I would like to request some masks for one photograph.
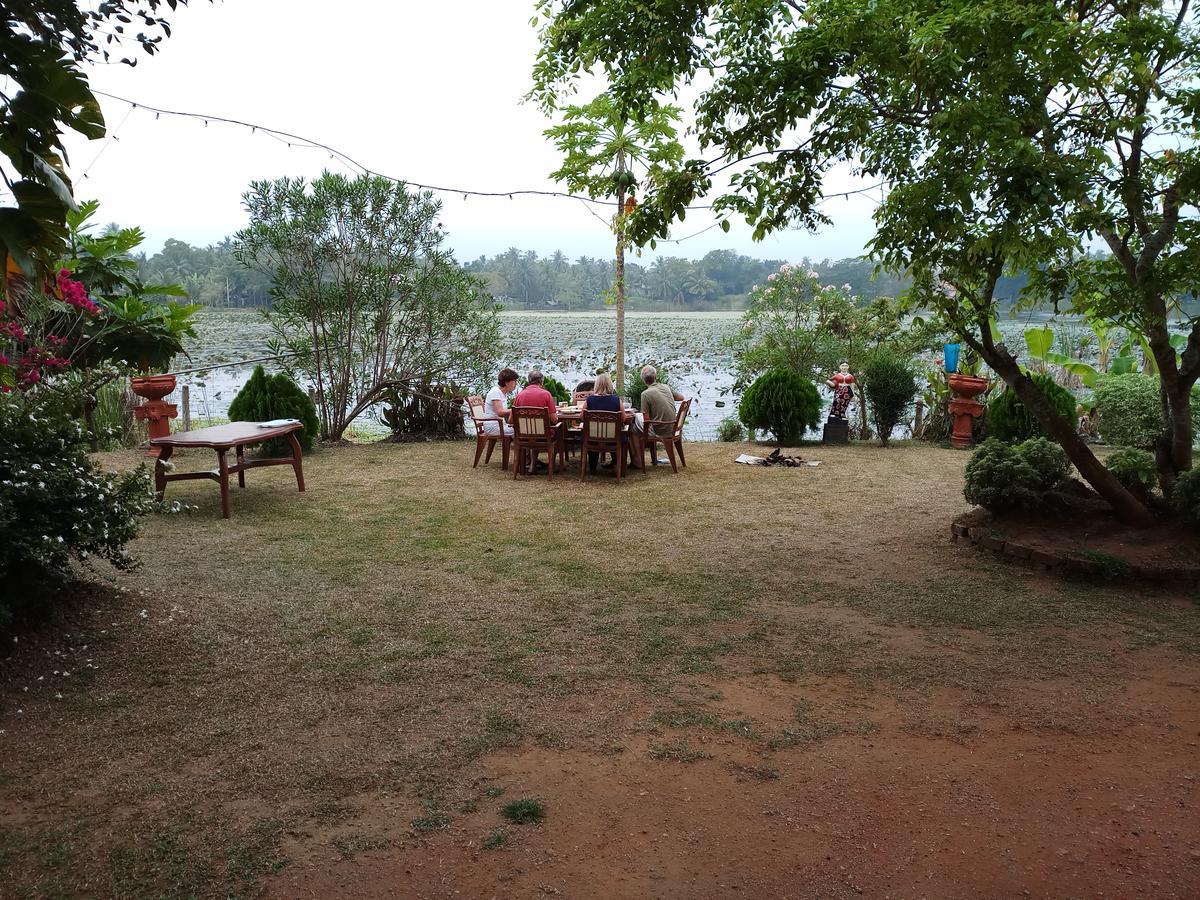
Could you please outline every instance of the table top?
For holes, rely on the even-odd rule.
[[[583,411],[583,407],[558,408],[558,415],[560,419],[571,421],[582,419]],[[637,411],[629,407],[624,407],[622,411],[624,415],[624,420],[627,421],[633,419]]]
[[[227,424],[172,434],[168,436],[151,439],[150,444],[159,446],[228,448],[243,444],[256,443],[302,430],[303,425],[298,422],[263,429],[256,422],[232,422]]]

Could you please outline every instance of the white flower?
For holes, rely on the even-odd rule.
[[[810,278],[815,279],[819,278],[819,274],[814,270],[810,270],[805,274]]]
[[[848,292],[852,290],[852,286],[848,283],[844,283],[842,286],[842,290],[846,291]]]

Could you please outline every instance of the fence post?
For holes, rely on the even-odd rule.
[[[191,430],[190,397],[190,386],[185,384],[181,389],[182,421],[182,428],[185,432]]]

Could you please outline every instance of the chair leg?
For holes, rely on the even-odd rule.
[[[473,468],[478,467],[484,444],[487,443],[483,437],[480,434],[477,438],[477,442],[474,459]],[[490,454],[490,445],[489,447],[489,456]]]
[[[515,447],[515,457],[513,467],[513,477],[515,481],[519,476],[524,465],[522,465],[525,452],[525,447],[519,443]]]
[[[548,463],[548,481],[553,481],[556,457],[558,454],[558,449],[555,444],[551,444],[547,447]]]
[[[493,454],[496,442],[495,440],[488,440],[484,460],[485,465],[489,463],[492,454]]]
[[[586,437],[581,446],[580,455],[580,481],[585,481],[588,470],[588,461],[587,444]]]
[[[686,467],[686,461],[684,452],[682,439],[679,439],[676,443],[676,450],[679,456],[680,462],[683,467]]]
[[[669,440],[663,441],[673,472],[677,473],[678,469],[673,441]]]
[[[502,461],[503,469],[507,471],[509,462],[511,439],[507,437],[502,437]]]

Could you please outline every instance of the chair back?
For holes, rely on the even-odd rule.
[[[585,410],[582,418],[583,428],[586,439],[589,443],[607,443],[612,444],[619,443],[624,424],[622,413],[592,410]]]
[[[581,405],[585,404],[587,398],[594,395],[595,391],[576,391],[572,393],[571,398],[572,405]]]
[[[683,430],[686,419],[689,413],[692,400],[687,399],[681,402],[677,411],[676,422],[674,428],[674,435],[677,439],[682,437]]]
[[[517,406],[512,408],[512,425],[518,437],[522,437],[538,439],[544,438],[551,433],[551,424],[549,418],[549,411],[544,407]]]

